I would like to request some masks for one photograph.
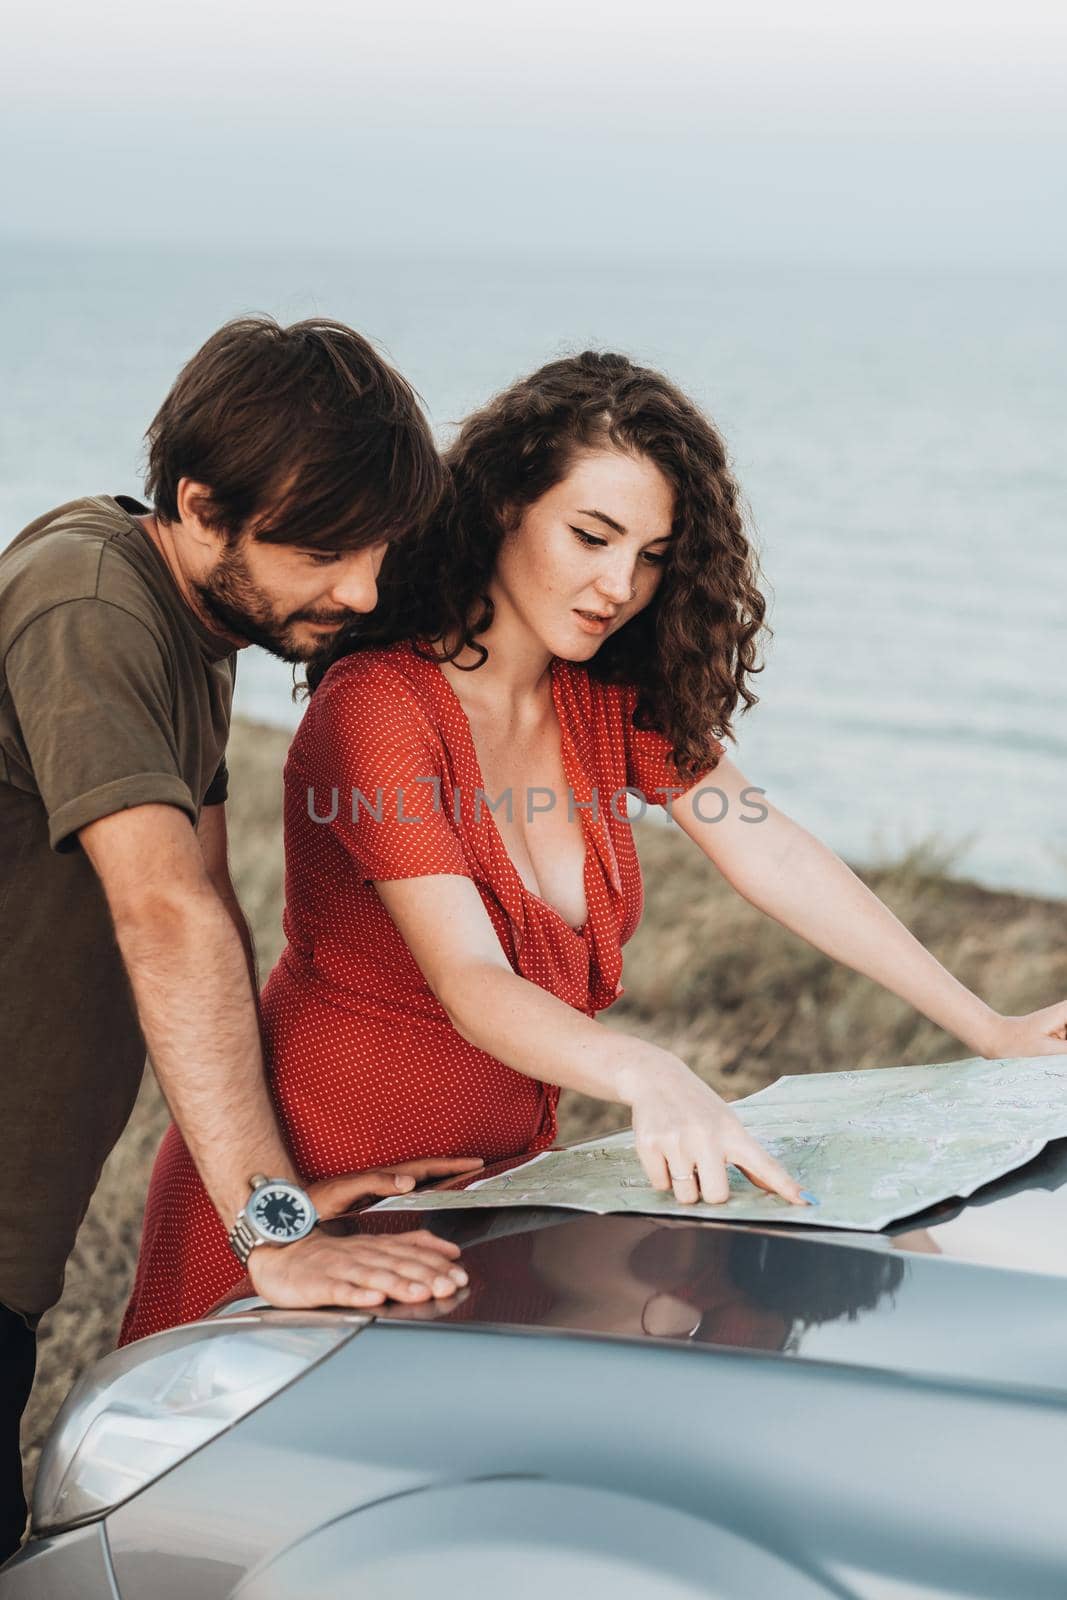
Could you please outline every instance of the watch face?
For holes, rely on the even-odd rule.
[[[259,1187],[252,1196],[246,1208],[246,1214],[255,1232],[266,1240],[276,1243],[292,1242],[306,1235],[314,1224],[315,1214],[307,1197],[302,1190],[293,1185],[275,1182]]]

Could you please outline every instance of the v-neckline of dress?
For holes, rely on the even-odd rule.
[[[581,929],[575,929],[557,908],[528,888],[512,858],[496,822],[492,808],[487,806],[489,823],[515,885],[525,898],[544,908],[575,938],[584,941],[590,930],[589,868],[593,854],[583,811],[580,818],[584,846],[583,869],[583,887],[586,895],[587,917]],[[487,795],[486,787],[471,723],[463,704],[438,661],[425,657],[429,661],[460,716],[469,747],[469,753],[477,776],[480,792]],[[560,710],[557,677],[558,658],[553,657],[549,668],[553,704],[560,732],[560,753],[565,778],[572,792],[574,787],[568,765],[566,732]]]

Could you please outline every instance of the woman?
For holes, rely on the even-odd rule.
[[[308,1181],[427,1156],[501,1158],[552,1144],[560,1085],[627,1105],[647,1180],[685,1202],[726,1199],[728,1163],[794,1204],[810,1200],[712,1089],[671,1052],[594,1020],[620,993],[621,949],[641,917],[641,875],[621,795],[627,786],[662,804],[741,895],[826,953],[877,980],[986,1057],[1067,1052],[1067,1005],[1016,1018],[999,1016],[948,974],[835,855],[765,801],[723,752],[736,710],[756,702],[750,683],[765,609],[721,439],[703,415],[665,379],[616,355],[587,354],[547,365],[467,420],[448,454],[455,501],[442,528],[386,559],[378,609],[337,647],[328,671],[311,674],[312,698],[286,766],[287,948],[263,992],[264,1037],[276,1101],[298,1166]],[[124,1338],[196,1316],[240,1274],[186,1152],[172,1128],[155,1166],[138,1278]]]

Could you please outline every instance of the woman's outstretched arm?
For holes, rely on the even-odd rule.
[[[512,970],[474,881],[462,875],[439,875],[374,882],[377,890],[428,983],[458,1033],[470,1043],[527,1076],[631,1107],[636,1151],[652,1186],[661,1191],[673,1187],[678,1201],[720,1203],[728,1198],[727,1163],[737,1166],[757,1185],[797,1204],[808,1199],[783,1167],[749,1134],[730,1107],[677,1056],[644,1040],[608,1029]]]
[[[1067,1053],[1067,1001],[1020,1017],[1003,1017],[951,975],[840,858],[802,827],[760,797],[733,763],[723,757],[715,771],[670,804],[671,815],[744,899],[827,955],[881,984],[983,1057],[998,1058]]]

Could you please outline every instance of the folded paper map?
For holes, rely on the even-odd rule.
[[[730,1196],[726,1203],[682,1205],[650,1187],[634,1151],[632,1131],[519,1160],[498,1175],[385,1200],[370,1209],[415,1212],[441,1208],[560,1207],[602,1213],[630,1212],[874,1231],[950,1197],[963,1197],[1035,1157],[1051,1139],[1067,1136],[1067,1055],[993,1061],[974,1059],[956,1063],[790,1076],[732,1106],[745,1125],[821,1203],[796,1207],[753,1186],[739,1171],[729,1168]]]

